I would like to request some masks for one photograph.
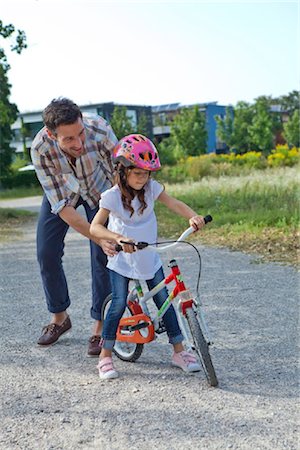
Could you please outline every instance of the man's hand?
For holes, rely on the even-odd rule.
[[[100,245],[104,253],[108,256],[113,256],[117,254],[118,253],[115,249],[115,242],[107,240],[101,239],[98,241],[98,245]]]

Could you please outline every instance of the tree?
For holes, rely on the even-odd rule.
[[[9,172],[9,168],[12,161],[13,150],[11,149],[10,144],[12,137],[11,125],[14,123],[17,118],[18,111],[17,106],[9,101],[11,85],[9,83],[8,76],[7,74],[10,68],[4,49],[0,47],[0,174],[4,175]],[[11,51],[16,51],[19,55],[23,49],[27,47],[26,42],[26,36],[24,32],[20,30],[16,30],[12,24],[6,25],[0,20],[0,37],[7,39],[12,38],[16,33],[16,36],[11,45]]]
[[[148,134],[149,127],[148,124],[148,119],[145,113],[143,112],[139,115],[138,119],[137,128],[136,132],[143,135],[147,136]]]
[[[219,140],[224,143],[231,149],[234,145],[234,137],[233,133],[234,125],[234,115],[232,109],[228,107],[226,107],[225,111],[225,115],[222,119],[220,116],[215,116],[215,118],[217,125],[216,134]]]
[[[130,119],[127,115],[127,108],[124,106],[115,106],[113,112],[112,117],[110,123],[118,139],[120,139],[125,136],[131,134],[135,132],[134,128]]]
[[[270,105],[268,101],[265,97],[260,97],[262,98],[257,99],[253,107],[254,114],[253,118],[252,123],[249,128],[249,133],[253,146],[253,150],[259,150],[266,154],[270,152],[273,147],[274,143],[274,120],[271,115],[270,109]]]
[[[298,147],[300,146],[300,124],[299,109],[296,109],[292,115],[288,120],[283,126],[284,130],[284,137],[286,140],[289,146],[293,146]]]
[[[162,165],[162,166],[167,165],[175,165],[176,163],[176,158],[174,154],[174,150],[175,146],[174,142],[171,136],[165,138],[159,143],[155,146],[158,148],[160,161]]]
[[[237,153],[244,153],[251,150],[251,140],[249,132],[249,129],[252,123],[253,117],[253,109],[247,102],[239,101],[233,110],[230,108],[226,108],[226,114],[224,118],[216,117],[217,127],[217,135],[221,141],[225,143],[231,150]]]
[[[183,108],[174,118],[170,124],[171,132],[171,137],[174,144],[174,152],[176,159],[188,156],[195,156],[206,153],[207,145],[207,136],[206,123],[204,114],[200,112],[199,107],[196,105],[191,108]]]
[[[300,91],[294,90],[285,96],[282,96],[278,98],[276,103],[281,105],[283,110],[288,112],[291,114],[295,113],[293,112],[299,110],[300,100]]]

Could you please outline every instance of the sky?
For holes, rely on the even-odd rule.
[[[0,38],[0,47],[4,48],[11,68],[8,73],[11,90],[10,101],[16,103],[20,112],[43,110],[53,99],[62,96],[70,98],[79,105],[109,102],[120,104],[155,105],[172,103],[191,104],[215,101],[220,105],[233,105],[242,100],[251,103],[260,95],[279,97],[299,88],[299,69],[300,39],[299,0],[270,1],[223,0],[195,1],[93,0],[0,0],[0,18],[5,26],[10,23],[26,32],[28,48],[20,55],[10,51],[11,40]]]

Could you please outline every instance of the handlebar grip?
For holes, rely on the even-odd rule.
[[[206,225],[207,223],[212,221],[213,219],[211,215],[207,215],[204,217],[204,221]]]
[[[139,242],[137,243],[129,241],[130,242],[124,241],[120,241],[121,243],[131,245],[134,247],[135,247],[140,250],[141,249],[143,249],[148,246],[148,243],[144,242]],[[123,248],[120,244],[116,244],[115,246],[115,250],[118,252],[122,251],[123,249]]]

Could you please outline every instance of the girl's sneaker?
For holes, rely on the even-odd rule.
[[[106,357],[102,359],[98,363],[97,367],[99,371],[99,375],[100,379],[111,379],[116,378],[119,376],[117,371],[114,369],[113,362],[111,357]]]
[[[174,353],[172,359],[172,365],[179,367],[184,371],[189,373],[194,372],[200,371],[201,367],[195,356],[193,354],[186,351],[183,351],[178,353]]]

